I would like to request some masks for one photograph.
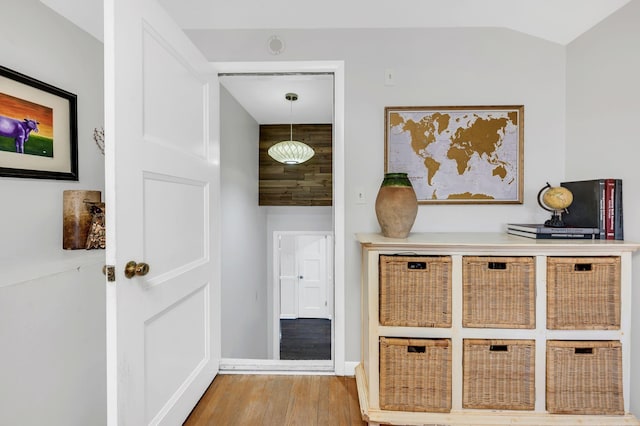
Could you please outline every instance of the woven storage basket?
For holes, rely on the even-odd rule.
[[[389,338],[380,337],[380,408],[388,410],[423,412],[449,412],[451,408],[451,368],[452,358],[451,341],[447,339],[423,339]]]
[[[463,327],[490,328],[513,328],[530,329],[535,328],[535,259],[531,257],[480,257],[464,256],[463,261]]]
[[[497,340],[463,339],[463,408],[533,410],[535,402],[535,340]]]
[[[547,262],[547,329],[620,329],[620,257],[548,257]]]
[[[379,320],[382,325],[389,326],[451,327],[451,256],[411,256],[381,255],[379,260],[380,276]]]
[[[547,341],[546,399],[547,409],[550,413],[567,414],[624,414],[622,375],[622,351],[620,341]]]

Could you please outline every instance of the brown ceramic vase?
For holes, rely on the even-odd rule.
[[[383,236],[391,238],[407,238],[417,216],[418,204],[416,195],[406,173],[386,173],[380,189],[377,195],[375,207],[377,219],[380,225]]]

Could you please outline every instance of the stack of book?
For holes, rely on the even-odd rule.
[[[598,228],[598,239],[624,240],[623,225],[622,180],[608,178],[579,181],[564,182],[560,184],[571,191],[573,195],[573,201],[562,218],[567,227],[589,227]]]
[[[507,224],[507,233],[534,239],[599,239],[599,228],[589,227],[564,227],[560,228],[554,227],[549,227],[542,224]]]

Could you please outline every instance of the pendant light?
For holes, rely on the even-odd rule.
[[[284,96],[286,100],[290,101],[291,115],[290,136],[289,140],[279,142],[275,144],[268,149],[268,153],[270,157],[279,162],[286,164],[299,164],[305,162],[314,156],[315,152],[310,146],[302,142],[293,140],[292,132],[293,116],[292,108],[293,102],[298,99],[298,95],[295,93],[288,93]]]

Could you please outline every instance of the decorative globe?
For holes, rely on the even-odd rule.
[[[563,210],[570,206],[573,201],[573,194],[567,188],[563,187],[551,187],[545,191],[542,197],[542,203],[550,209],[555,210]]]
[[[566,208],[570,206],[573,201],[573,195],[566,187],[552,187],[548,182],[538,193],[537,200],[540,207],[552,213],[551,218],[544,223],[545,226],[554,227],[564,227],[565,225],[562,219],[561,214]]]

